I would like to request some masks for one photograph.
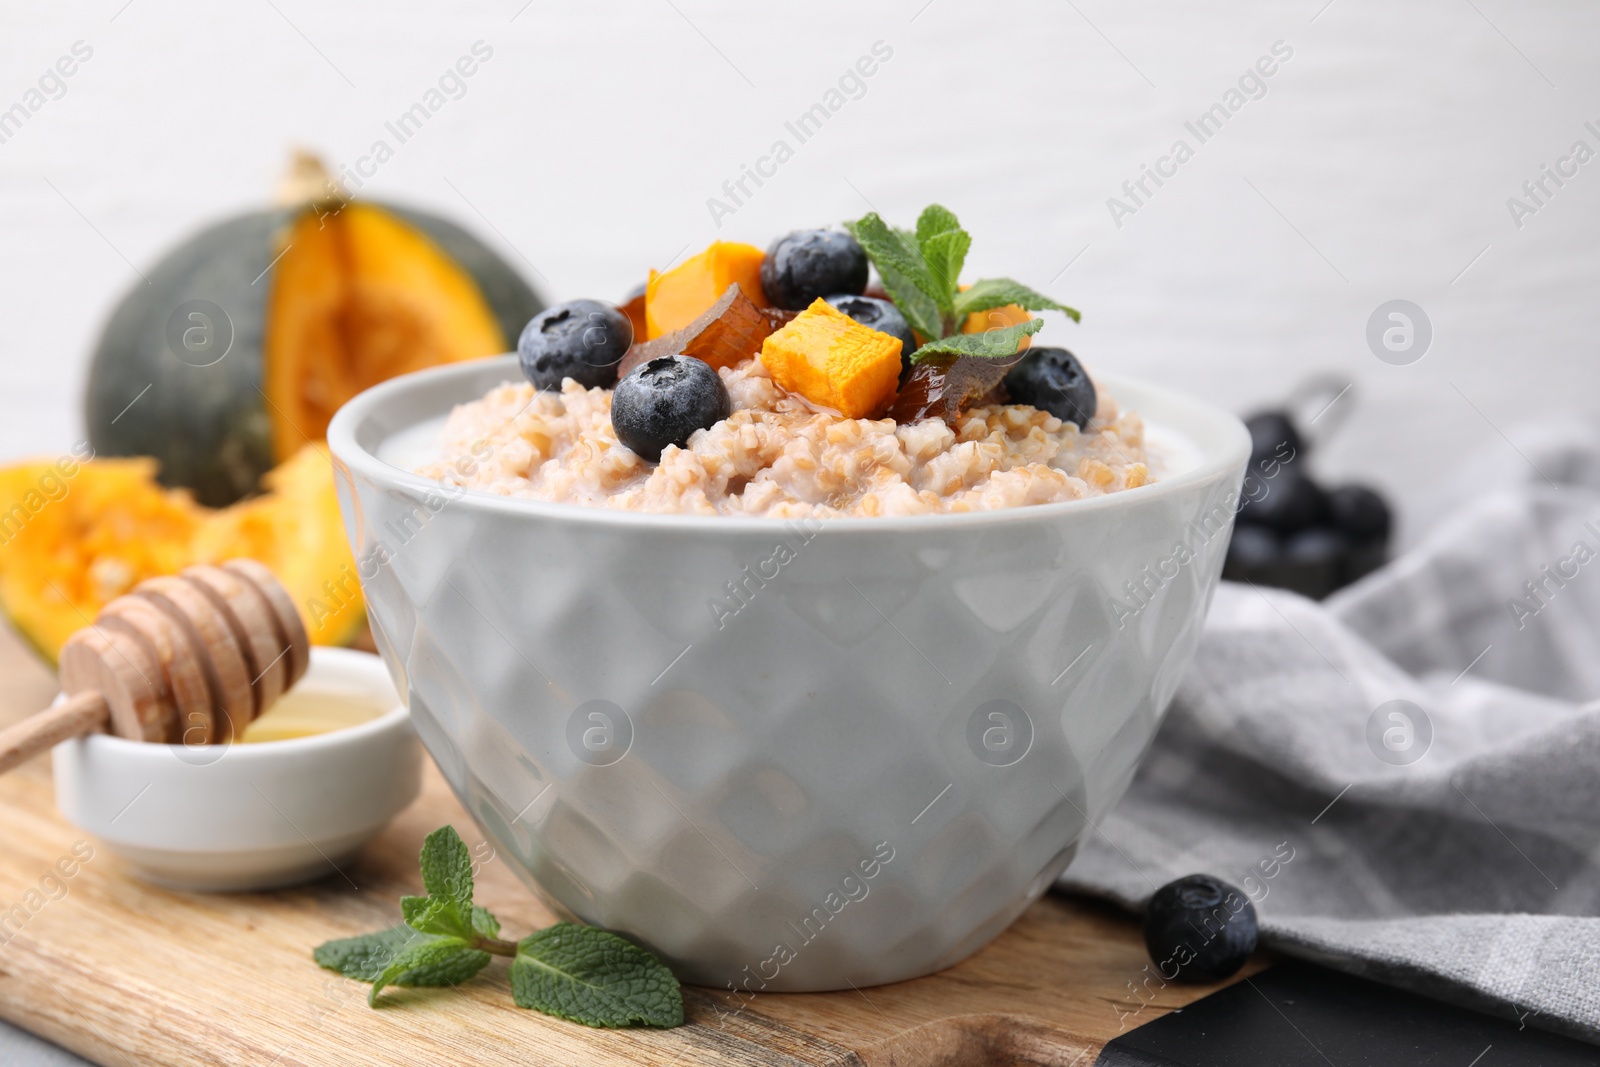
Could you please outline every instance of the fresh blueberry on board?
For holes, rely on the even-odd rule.
[[[1027,350],[1022,360],[1006,374],[1003,383],[1013,403],[1029,405],[1048,412],[1065,422],[1072,422],[1082,429],[1088,426],[1097,410],[1097,395],[1095,387],[1077,358],[1065,348],[1034,346]]]
[[[1143,934],[1150,957],[1164,978],[1193,983],[1218,982],[1231,976],[1243,966],[1257,945],[1257,916],[1252,903],[1241,890],[1211,875],[1195,874],[1174,881],[1158,889],[1147,902]]]
[[[1392,523],[1390,510],[1383,497],[1373,490],[1362,485],[1349,485],[1330,490],[1327,499],[1328,515],[1334,526],[1356,542],[1382,542],[1388,539]]]
[[[899,338],[902,343],[902,368],[910,367],[910,358],[917,347],[915,336],[905,317],[892,302],[867,295],[835,294],[825,298],[826,302],[855,321],[874,330]]]
[[[667,445],[684,446],[695,431],[713,426],[731,413],[730,396],[717,370],[701,360],[679,354],[651,359],[635,368],[617,384],[612,399],[611,417],[614,431],[621,442],[645,460],[656,462]]]
[[[523,373],[537,389],[559,391],[565,378],[571,378],[586,388],[608,388],[616,382],[616,368],[633,341],[633,326],[627,316],[610,304],[586,299],[567,302],[542,311],[528,322],[518,340],[518,355]]]
[[[837,231],[814,229],[796,231],[778,238],[769,248],[760,268],[760,280],[767,300],[776,307],[797,311],[803,310],[817,299],[836,294],[861,294],[868,280],[868,261],[864,250],[850,235]]]

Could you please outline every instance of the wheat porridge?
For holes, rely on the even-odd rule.
[[[1094,497],[1137,488],[1153,481],[1143,425],[1137,413],[1123,410],[1065,348],[1030,346],[1029,337],[1045,324],[1032,311],[1078,312],[1007,278],[959,285],[909,258],[919,240],[931,256],[965,235],[950,212],[933,206],[919,219],[916,234],[888,228],[873,214],[850,225],[848,233],[811,229],[785,235],[766,250],[721,241],[664,274],[653,272],[643,291],[621,306],[580,299],[545,310],[530,320],[517,345],[525,382],[506,382],[451,412],[434,456],[417,472],[472,491],[589,507],[656,513],[806,518],[897,516],[994,510]],[[869,261],[896,284],[895,293],[868,289]]]

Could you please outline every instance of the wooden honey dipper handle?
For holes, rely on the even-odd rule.
[[[61,649],[60,681],[68,700],[0,732],[0,774],[61,741],[105,729],[125,739],[181,744],[229,743],[303,675],[310,661],[307,631],[290,595],[263,564],[242,558],[216,566],[193,566],[179,575],[150,578],[105,606],[94,623],[72,635]]]
[[[98,691],[90,690],[75,695],[59,705],[34,715],[0,732],[0,774],[6,773],[34,755],[70,738],[83,736],[104,728],[110,717],[110,707]]]

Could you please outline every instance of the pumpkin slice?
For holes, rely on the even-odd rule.
[[[803,395],[816,404],[836,410],[847,418],[868,418],[888,404],[894,394],[901,369],[902,340],[861,325],[819,298],[791,321],[765,338],[760,359],[776,382],[789,391]]]
[[[174,572],[185,563],[187,548],[203,516],[186,494],[162,492],[155,487],[156,462],[146,459],[81,462],[65,456],[54,463],[43,461],[0,468],[0,601],[15,628],[53,662],[67,637],[93,620],[101,608],[145,576]]]
[[[344,645],[360,635],[365,614],[342,524],[329,460],[319,448],[308,447],[265,477],[270,491],[225,509],[213,510],[196,504],[186,491],[164,489],[157,483],[155,461],[143,458],[25,463],[0,469],[0,609],[22,636],[53,664],[67,638],[93,620],[103,607],[145,578],[175,573],[191,565],[247,556],[262,560],[279,576],[305,619],[312,642]]]
[[[704,251],[665,273],[650,272],[645,299],[647,338],[652,340],[690,325],[716,303],[730,285],[737,284],[754,304],[764,307],[767,303],[760,281],[760,266],[766,255],[761,249],[747,244],[715,241]]]
[[[307,443],[322,439],[333,414],[346,400],[366,388],[401,373],[504,351],[505,344],[493,314],[471,277],[419,231],[383,208],[355,202],[334,215],[304,214],[289,230],[282,259],[278,263],[268,309],[269,328],[265,342],[265,391],[270,401],[274,455],[281,463]]]

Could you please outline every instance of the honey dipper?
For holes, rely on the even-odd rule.
[[[0,774],[63,740],[105,730],[131,740],[192,745],[231,742],[305,673],[309,659],[308,633],[291,597],[267,567],[253,559],[234,559],[216,566],[194,566],[177,575],[151,578],[104,606],[94,624],[72,634],[61,650],[59,676],[67,700],[0,732]]]

